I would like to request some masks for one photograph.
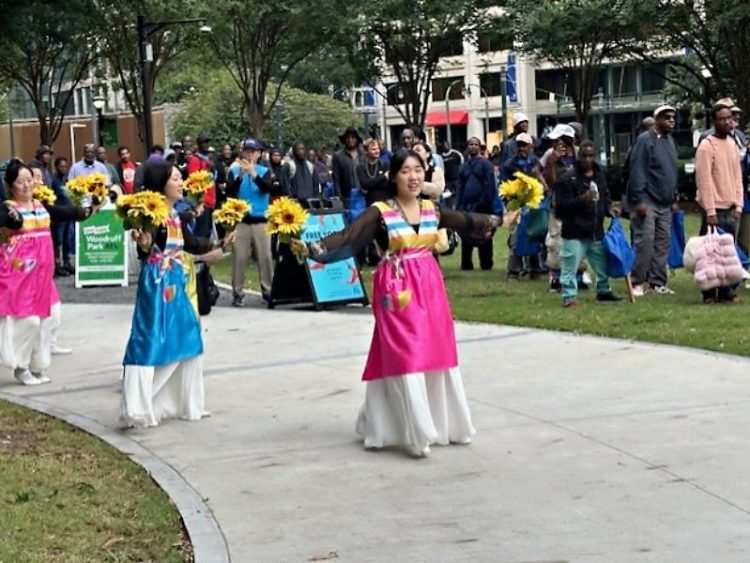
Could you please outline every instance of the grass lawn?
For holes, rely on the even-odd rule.
[[[679,345],[750,356],[750,332],[747,328],[750,311],[750,292],[739,289],[743,302],[740,306],[719,305],[707,306],[702,304],[701,295],[690,274],[682,269],[671,275],[669,285],[677,294],[672,296],[648,295],[631,304],[600,305],[596,303],[594,290],[579,293],[580,308],[576,310],[563,309],[560,294],[550,294],[547,289],[548,279],[512,282],[506,280],[507,244],[507,229],[501,229],[495,236],[495,269],[486,273],[478,269],[478,258],[475,251],[475,271],[461,272],[459,250],[449,257],[440,257],[455,317],[461,320],[550,329]],[[699,227],[699,217],[689,214],[686,218],[687,237],[697,234]],[[230,280],[229,260],[215,268],[215,277],[223,281]],[[249,286],[257,290],[257,270],[252,263],[248,269]],[[621,296],[626,296],[624,280],[611,280],[614,291]],[[370,293],[370,272],[364,271],[363,275]]]
[[[60,421],[0,400],[0,505],[0,562],[113,562],[136,561],[180,562],[192,560],[191,550],[178,513],[166,495],[141,468],[103,442]]]

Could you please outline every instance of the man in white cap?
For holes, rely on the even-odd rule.
[[[631,218],[631,229],[636,255],[632,276],[634,296],[643,296],[646,291],[664,295],[675,293],[667,286],[667,264],[671,235],[672,211],[676,208],[677,194],[677,148],[671,134],[675,127],[676,119],[676,108],[663,104],[654,111],[655,126],[639,136],[631,149],[628,176],[627,197]]]
[[[502,145],[499,161],[501,165],[505,163],[517,154],[517,143],[516,139],[519,134],[528,134],[529,124],[529,120],[525,113],[521,112],[516,112],[513,116],[513,124],[514,130],[512,134]],[[532,151],[538,144],[538,140],[532,136]]]

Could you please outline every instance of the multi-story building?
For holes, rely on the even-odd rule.
[[[541,135],[558,122],[575,121],[575,113],[570,94],[570,82],[564,71],[549,64],[536,65],[493,36],[480,37],[476,46],[468,42],[457,42],[452,52],[446,53],[433,80],[425,124],[433,141],[450,139],[455,147],[463,149],[468,138],[474,136],[485,139],[489,147],[502,141],[502,90],[506,91],[507,122],[512,130],[512,116],[516,111],[528,115],[532,134]],[[655,68],[633,62],[607,64],[600,72],[590,115],[586,127],[588,135],[600,147],[601,155],[611,162],[620,162],[631,143],[639,122],[664,101],[666,62]],[[398,85],[386,78],[378,90],[387,92],[387,99],[381,98],[379,121],[385,137],[394,147],[398,142],[400,132],[406,125],[395,107],[401,100]],[[683,143],[690,145],[689,127],[683,122],[677,126],[685,129]],[[506,73],[506,89],[501,86],[502,73]]]

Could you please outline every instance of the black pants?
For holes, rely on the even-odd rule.
[[[479,256],[480,266],[482,270],[491,270],[493,267],[493,243],[492,239],[487,241],[479,242],[467,236],[461,236],[461,270],[473,270],[473,248],[477,247]]]
[[[717,221],[717,226],[727,234],[731,234],[736,242],[736,239],[739,226],[739,221],[735,215],[735,207],[728,209],[716,209]],[[734,298],[738,284],[734,284],[730,286],[721,286],[721,287],[702,292],[703,299],[715,299],[719,301],[729,301]],[[700,236],[704,235],[708,232],[707,216],[704,210],[701,210],[701,220]]]

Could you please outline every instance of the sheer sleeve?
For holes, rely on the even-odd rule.
[[[374,239],[381,221],[380,211],[376,207],[371,206],[345,230],[338,232],[310,245],[311,257],[318,262],[327,263],[339,261],[356,255]]]
[[[497,216],[477,213],[472,213],[457,211],[445,208],[437,209],[439,217],[439,227],[452,229],[460,233],[468,235],[481,235],[497,227],[501,221]]]
[[[70,205],[54,205],[46,207],[46,208],[53,222],[81,221],[87,219],[92,213],[92,208],[81,208]]]

